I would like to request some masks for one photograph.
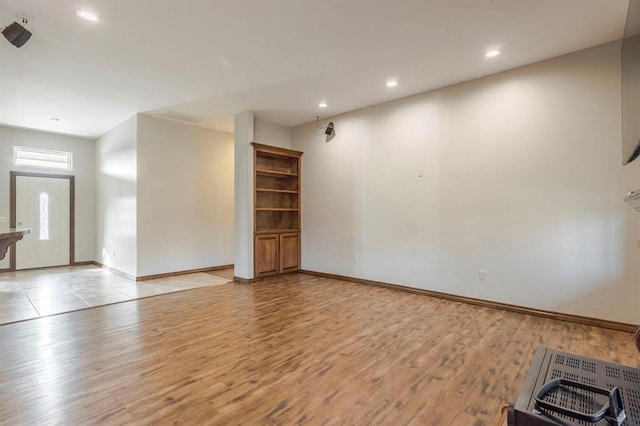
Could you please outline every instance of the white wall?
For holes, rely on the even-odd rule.
[[[623,95],[622,100],[622,121],[623,125],[622,130],[623,139],[622,150],[622,160],[625,165],[637,148],[640,140],[640,122],[637,118],[640,114],[640,99],[637,95],[640,91],[640,35],[635,35],[637,36],[625,38],[623,43],[622,58],[622,91]]]
[[[292,147],[292,128],[273,123],[258,119],[254,119],[254,137],[253,141],[261,144],[274,146],[289,149]]]
[[[74,175],[76,184],[75,193],[75,262],[92,261],[94,257],[94,155],[95,143],[91,140],[77,137],[47,133],[23,129],[0,126],[0,218],[6,218],[6,222],[0,222],[0,228],[9,226],[10,207],[9,184],[10,171],[16,171]],[[13,165],[13,149],[15,145],[19,146],[73,152],[74,168],[71,172]],[[0,263],[0,269],[9,268],[9,254]]]
[[[336,137],[327,144],[314,123],[294,129],[293,148],[304,151],[302,261],[303,269],[375,280],[525,306],[632,323],[640,323],[640,215],[624,204],[623,197],[628,190],[640,187],[640,166],[620,167],[621,135],[619,43],[612,43],[507,72],[335,117]],[[487,281],[479,281],[479,270],[487,270]]]
[[[138,115],[138,172],[137,209],[138,217],[137,232],[138,262],[137,275],[142,276],[233,264],[234,216],[234,147],[233,134],[209,129],[144,115]]]
[[[133,116],[104,135],[96,141],[96,153],[95,157],[96,171],[96,242],[95,255],[98,262],[120,271],[133,277],[137,275],[137,223],[136,219],[137,211],[136,201],[137,193],[136,189],[137,169],[137,117]]]

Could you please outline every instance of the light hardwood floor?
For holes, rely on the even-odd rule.
[[[498,424],[501,405],[515,400],[536,347],[542,345],[637,367],[639,358],[631,334],[469,305],[384,289],[299,274],[267,279],[253,285],[228,284],[180,292],[0,326],[0,422],[7,424],[344,424],[491,425]]]

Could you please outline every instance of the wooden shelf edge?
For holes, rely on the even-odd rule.
[[[283,190],[264,188],[256,188],[256,191],[259,192],[281,193],[290,194],[297,194],[300,192],[296,190]]]
[[[255,142],[251,142],[251,145],[258,151],[275,155],[283,156],[288,157],[301,157],[303,154],[303,152],[289,149],[266,145]]]
[[[269,176],[278,177],[299,177],[299,174],[275,171],[260,169],[256,169],[255,171],[257,175]]]
[[[277,229],[275,230],[266,230],[254,231],[254,235],[277,234],[295,233],[299,233],[302,231],[299,229]]]

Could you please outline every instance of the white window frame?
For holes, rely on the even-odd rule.
[[[15,166],[31,167],[71,171],[73,170],[73,153],[69,152],[49,150],[17,146],[14,146],[13,162]]]

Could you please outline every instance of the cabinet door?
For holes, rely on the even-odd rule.
[[[259,235],[255,237],[254,266],[254,275],[257,277],[265,276],[279,273],[279,234],[267,234],[265,235]]]
[[[300,233],[288,233],[280,235],[280,272],[286,272],[295,271],[300,269]]]

